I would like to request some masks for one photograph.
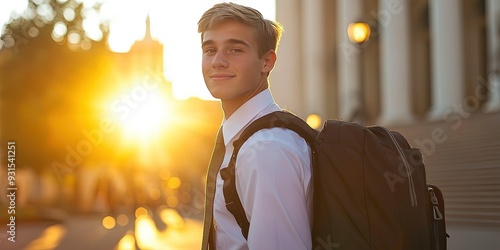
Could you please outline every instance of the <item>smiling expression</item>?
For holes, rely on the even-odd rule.
[[[268,83],[267,76],[274,66],[276,58],[275,52],[271,50],[266,53],[260,58],[258,54],[258,46],[253,28],[235,21],[225,21],[206,31],[203,36],[202,43],[202,49],[203,53],[202,62],[202,67],[203,75],[206,85],[212,96],[222,101],[223,106],[236,109],[255,95],[268,88]]]

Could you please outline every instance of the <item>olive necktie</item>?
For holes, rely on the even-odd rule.
[[[210,250],[215,250],[215,239],[212,231],[213,229],[213,205],[215,192],[216,182],[216,178],[221,165],[224,158],[225,151],[225,147],[223,137],[222,126],[218,132],[215,147],[212,154],[207,175],[206,187],[205,198],[205,202],[204,223],[203,234],[202,249],[204,250],[208,249],[209,244],[210,246]]]

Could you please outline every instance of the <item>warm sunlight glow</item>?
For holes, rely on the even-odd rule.
[[[122,53],[128,52],[133,43],[137,40],[141,40],[144,36],[145,32],[145,19],[146,19],[149,7],[144,1],[135,0],[129,1],[106,0],[101,9],[101,14],[103,18],[109,20],[110,30],[108,42],[110,49],[115,52]]]
[[[145,81],[130,81],[138,83],[132,85],[122,84],[119,89],[111,90],[113,93],[111,98],[103,97],[106,112],[103,115],[103,119],[110,119],[113,126],[116,124],[120,131],[121,136],[126,144],[131,145],[149,146],[161,140],[161,136],[169,127],[169,125],[174,119],[173,105],[165,89],[162,85],[156,83],[152,84]]]
[[[176,228],[168,225],[163,237],[171,239],[163,244],[164,249],[175,250],[196,249],[200,249],[201,242],[202,238],[202,222],[197,220],[186,219],[181,228]]]
[[[161,169],[159,173],[159,176],[161,180],[168,180],[170,178],[171,174],[169,170],[165,168],[163,169]]]
[[[59,244],[62,238],[66,233],[66,228],[62,225],[61,224],[57,225],[51,226],[44,230],[40,236],[37,239],[33,241],[25,248],[24,249],[28,250],[51,249],[55,249]]]
[[[129,232],[120,240],[116,249],[119,250],[136,250],[135,245],[135,237]]]
[[[163,222],[169,227],[175,228],[178,229],[182,228],[186,225],[185,224],[184,220],[176,210],[172,209],[163,209],[160,213],[160,217]]]
[[[138,138],[144,140],[154,138],[163,129],[170,118],[171,115],[170,110],[170,103],[155,92],[153,92],[136,106],[135,109],[131,110],[129,117],[123,120],[121,125],[123,126],[125,135],[129,138],[132,137]]]
[[[182,183],[180,179],[181,178],[175,177],[171,177],[168,181],[168,188],[172,189],[176,189],[180,187]]]
[[[154,222],[150,217],[146,215],[142,215],[137,218],[135,224],[135,234],[138,246],[142,249],[156,249],[157,241],[157,231],[156,226]]]
[[[197,31],[197,23],[203,12],[215,4],[224,0],[215,0],[204,1],[196,0],[171,1],[159,0],[129,0],[125,1],[117,0],[77,0],[83,3],[85,19],[82,25],[86,36],[93,40],[98,41],[105,36],[99,28],[100,23],[109,23],[109,31],[107,43],[112,51],[120,53],[127,53],[135,41],[143,39],[145,35],[145,20],[149,13],[151,21],[151,33],[153,38],[164,44],[164,72],[167,79],[173,82],[173,94],[176,99],[186,99],[190,97],[198,97],[204,99],[213,99],[205,87],[201,72],[201,60],[200,37]],[[19,16],[24,14],[29,2],[25,1],[0,1],[0,35],[3,31],[5,24],[10,20],[11,15]],[[260,11],[266,19],[275,20],[276,4],[274,0],[233,0],[233,2],[253,7]],[[54,27],[53,39],[61,41],[63,35],[67,33],[69,27],[61,26],[62,23]],[[65,9],[62,16],[68,21],[74,20],[76,13],[71,9]],[[80,37],[75,34],[70,36],[72,42],[82,41]],[[101,5],[99,12],[94,8],[97,3]],[[7,43],[0,39],[0,48]],[[82,44],[83,48],[87,48],[89,44]]]

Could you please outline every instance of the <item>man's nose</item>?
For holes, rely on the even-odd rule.
[[[226,56],[223,51],[218,51],[213,58],[212,65],[212,67],[217,68],[224,68],[228,66],[228,64]]]

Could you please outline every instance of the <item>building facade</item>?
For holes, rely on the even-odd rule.
[[[500,1],[494,0],[276,0],[276,18],[285,28],[278,52],[278,62],[271,77],[271,88],[278,103],[304,118],[312,114],[319,115],[324,120],[334,118],[371,124],[381,124],[404,133],[411,145],[419,147],[424,154],[428,181],[442,187],[445,196],[450,249],[491,249],[500,244],[500,183]],[[350,23],[361,21],[370,24],[372,30],[370,40],[360,45],[354,44],[348,39],[347,28]]]

